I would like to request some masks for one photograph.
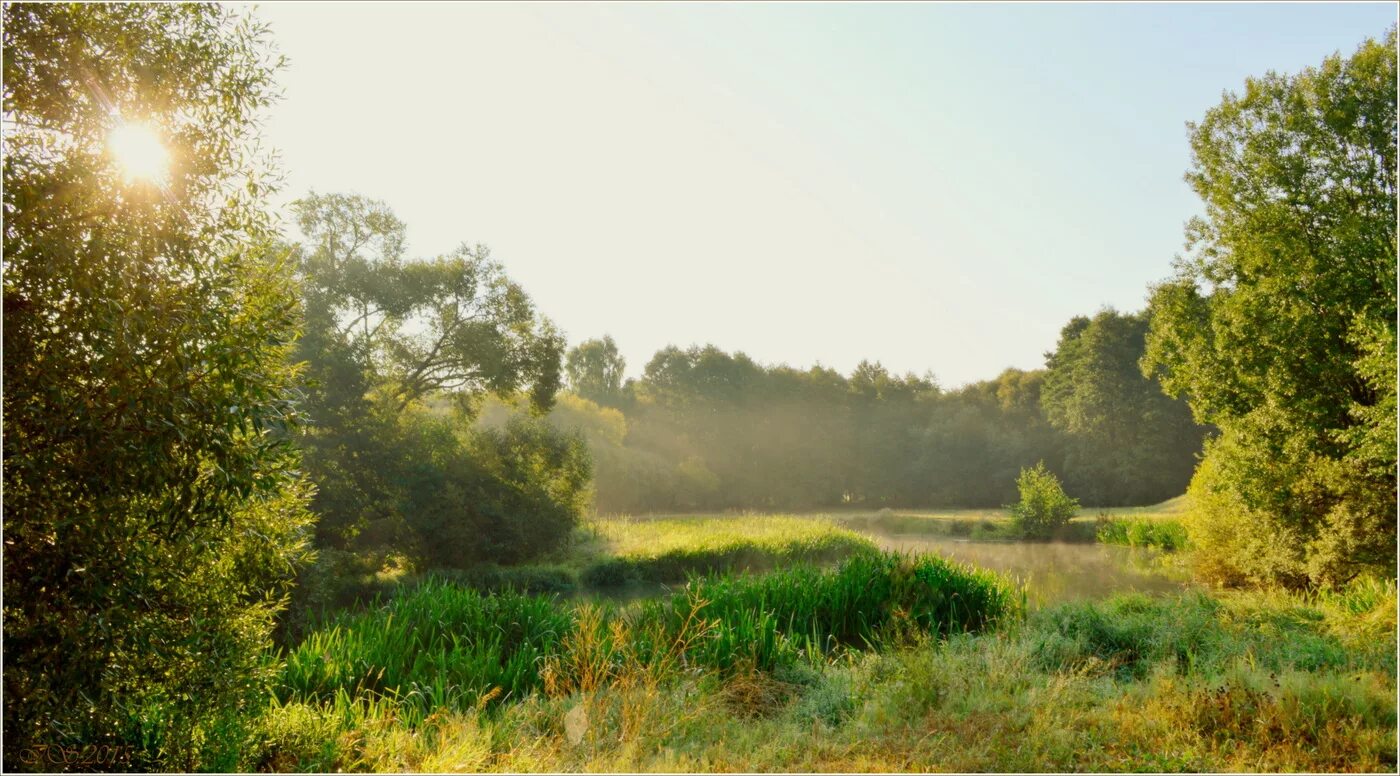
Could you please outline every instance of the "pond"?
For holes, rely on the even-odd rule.
[[[1093,543],[992,541],[980,541],[923,533],[879,533],[863,531],[884,549],[906,552],[934,552],[958,561],[1005,573],[1026,582],[1029,602],[1034,606],[1073,600],[1099,598],[1123,592],[1172,593],[1184,590],[1189,584],[1182,573],[1173,569],[1159,551]]]

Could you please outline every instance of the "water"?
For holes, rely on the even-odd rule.
[[[863,531],[885,549],[907,552],[934,552],[958,561],[1005,573],[1026,583],[1030,603],[1042,605],[1072,600],[1094,599],[1125,592],[1172,593],[1184,590],[1188,584],[1180,573],[1173,573],[1158,551],[1090,543],[988,541],[974,541],[924,533],[879,533]]]

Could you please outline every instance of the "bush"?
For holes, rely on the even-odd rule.
[[[581,575],[581,581],[589,587],[600,588],[618,587],[640,580],[640,574],[636,564],[629,560],[621,558],[610,558],[590,565]]]
[[[538,419],[515,415],[501,428],[461,429],[453,419],[406,413],[398,446],[403,485],[401,498],[393,507],[429,568],[468,569],[484,563],[513,564],[533,560],[563,547],[577,525],[590,497],[591,460],[581,435],[556,431]]]
[[[1065,494],[1057,478],[1046,469],[1042,461],[1030,469],[1022,469],[1017,481],[1021,501],[1010,508],[1015,528],[1025,536],[1033,538],[1047,538],[1071,519],[1079,509],[1079,502]]]

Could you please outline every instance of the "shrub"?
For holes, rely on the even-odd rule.
[[[1017,481],[1020,501],[1010,508],[1014,526],[1025,536],[1035,538],[1047,538],[1070,520],[1079,509],[1079,502],[1065,494],[1057,478],[1046,469],[1042,461],[1030,469],[1022,469]]]
[[[620,587],[635,581],[640,581],[640,576],[636,564],[630,560],[622,558],[610,558],[593,564],[584,570],[580,578],[585,585],[596,588]]]
[[[534,560],[563,546],[577,525],[590,497],[591,460],[581,435],[557,431],[537,419],[514,415],[502,428],[458,429],[452,420],[408,413],[404,417],[400,444],[403,496],[394,506],[430,568],[467,569],[489,561],[510,564]]]

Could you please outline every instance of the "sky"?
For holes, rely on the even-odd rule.
[[[634,377],[662,347],[713,344],[766,363],[851,369],[864,358],[898,373],[932,374],[945,388],[994,377],[1006,368],[1039,369],[1069,319],[1108,307],[1135,312],[1183,248],[1183,224],[1201,209],[1183,177],[1190,165],[1187,125],[1255,74],[1299,71],[1384,33],[1396,19],[1395,3],[1247,4],[460,4],[401,3],[277,3],[255,7],[290,63],[280,76],[285,98],[269,113],[262,137],[279,151],[286,183],[280,206],[307,191],[353,193],[385,201],[408,226],[410,256],[433,257],[464,243],[483,244],[573,343],[610,333]]]

